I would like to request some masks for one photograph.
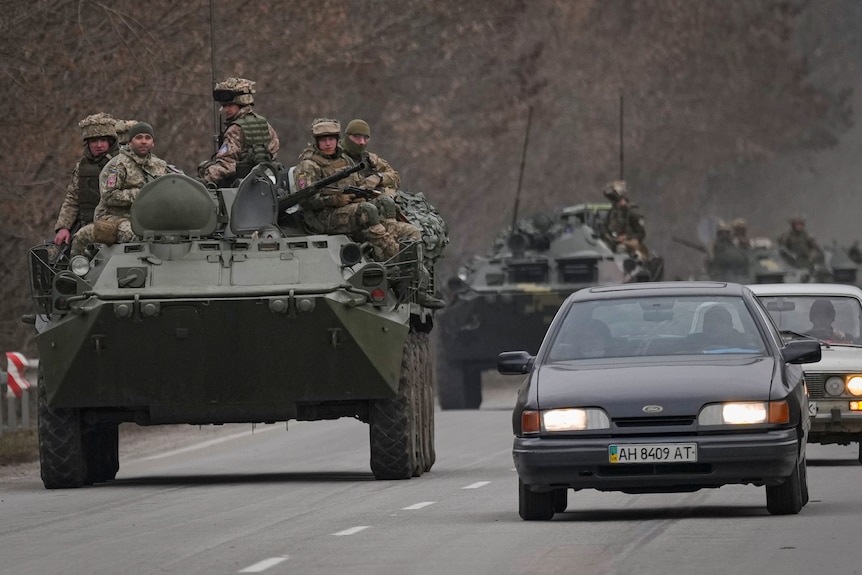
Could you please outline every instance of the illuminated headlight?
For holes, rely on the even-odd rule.
[[[789,423],[789,408],[786,400],[776,402],[733,402],[709,405],[703,408],[698,417],[698,424],[706,426],[715,425],[745,425],[769,423]]]
[[[847,390],[856,397],[862,395],[862,376],[855,375],[849,378],[847,382]]]
[[[554,409],[541,412],[541,420],[544,430],[548,432],[557,432],[608,429],[610,424],[607,414],[602,410],[594,408],[569,408],[565,409]]]
[[[825,383],[824,386],[825,391],[830,395],[835,396],[841,395],[844,391],[845,385],[843,377],[834,376],[828,378]]]
[[[90,264],[88,259],[84,256],[79,255],[73,257],[70,261],[69,268],[76,276],[82,277],[88,273],[90,268]]]

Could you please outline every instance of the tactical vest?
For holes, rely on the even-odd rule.
[[[114,155],[113,150],[105,154],[95,161],[88,154],[84,155],[79,163],[78,172],[78,219],[82,226],[94,222],[94,211],[100,200],[99,177],[101,170]]]
[[[268,162],[273,160],[273,156],[270,152],[269,147],[271,143],[271,138],[267,121],[263,117],[251,112],[225,125],[225,129],[233,124],[238,125],[243,132],[243,148],[236,169],[236,178],[242,178],[249,174],[253,167],[262,162]]]

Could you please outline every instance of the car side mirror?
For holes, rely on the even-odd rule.
[[[536,357],[531,355],[525,351],[512,351],[499,354],[497,362],[497,368],[499,373],[505,375],[519,375],[529,373],[532,369]]]
[[[786,343],[782,350],[782,355],[785,362],[793,364],[815,363],[821,360],[821,349],[820,342],[816,340],[794,340]]]

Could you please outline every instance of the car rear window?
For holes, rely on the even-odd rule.
[[[616,299],[574,303],[568,309],[561,325],[554,336],[548,357],[548,361],[563,361],[609,357],[727,354],[765,354],[767,348],[752,316],[741,297],[665,296],[646,298]]]

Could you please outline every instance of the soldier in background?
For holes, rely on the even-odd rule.
[[[825,262],[823,252],[815,240],[807,231],[805,218],[797,215],[789,218],[790,230],[778,238],[778,245],[784,254],[788,256],[796,266],[814,270]]]
[[[711,279],[734,281],[744,281],[742,278],[748,274],[748,256],[744,248],[738,246],[733,235],[732,226],[722,222],[718,227],[715,239],[711,248],[711,257],[708,263],[709,272]]]
[[[81,131],[84,144],[83,154],[76,164],[54,227],[55,232],[54,243],[58,245],[69,244],[72,236],[80,228],[93,222],[95,209],[100,200],[99,185],[99,175],[102,169],[118,152],[118,139],[115,126],[116,120],[107,113],[97,113],[86,117],[77,124]]]
[[[646,234],[643,217],[629,201],[625,181],[617,180],[608,184],[603,191],[603,195],[612,202],[612,208],[607,214],[604,227],[605,238],[614,250],[622,247],[631,255],[639,255],[641,259],[645,260],[649,259],[649,250],[643,242]]]
[[[129,143],[121,147],[118,155],[110,160],[103,169],[99,177],[100,201],[95,210],[95,219],[94,223],[84,227],[75,235],[72,245],[72,255],[81,254],[86,246],[92,243],[101,243],[109,245],[132,241],[135,237],[131,227],[131,206],[143,186],[153,180],[172,171],[166,162],[157,157],[151,151],[155,145],[153,128],[149,123],[139,122],[129,130]]]
[[[751,242],[747,232],[747,221],[743,218],[735,218],[731,223],[733,242],[736,247],[743,249],[749,249],[751,246]]]
[[[116,125],[116,130],[118,142],[119,146],[125,145],[129,142],[129,138],[128,134],[131,127],[138,123],[138,120],[117,120]]]
[[[204,181],[220,186],[232,186],[235,180],[243,178],[259,163],[274,161],[279,149],[279,139],[274,129],[264,117],[254,112],[254,82],[246,79],[232,77],[216,84],[213,93],[214,100],[220,104],[225,123],[218,141],[219,148],[211,160],[198,165],[198,174]]]

